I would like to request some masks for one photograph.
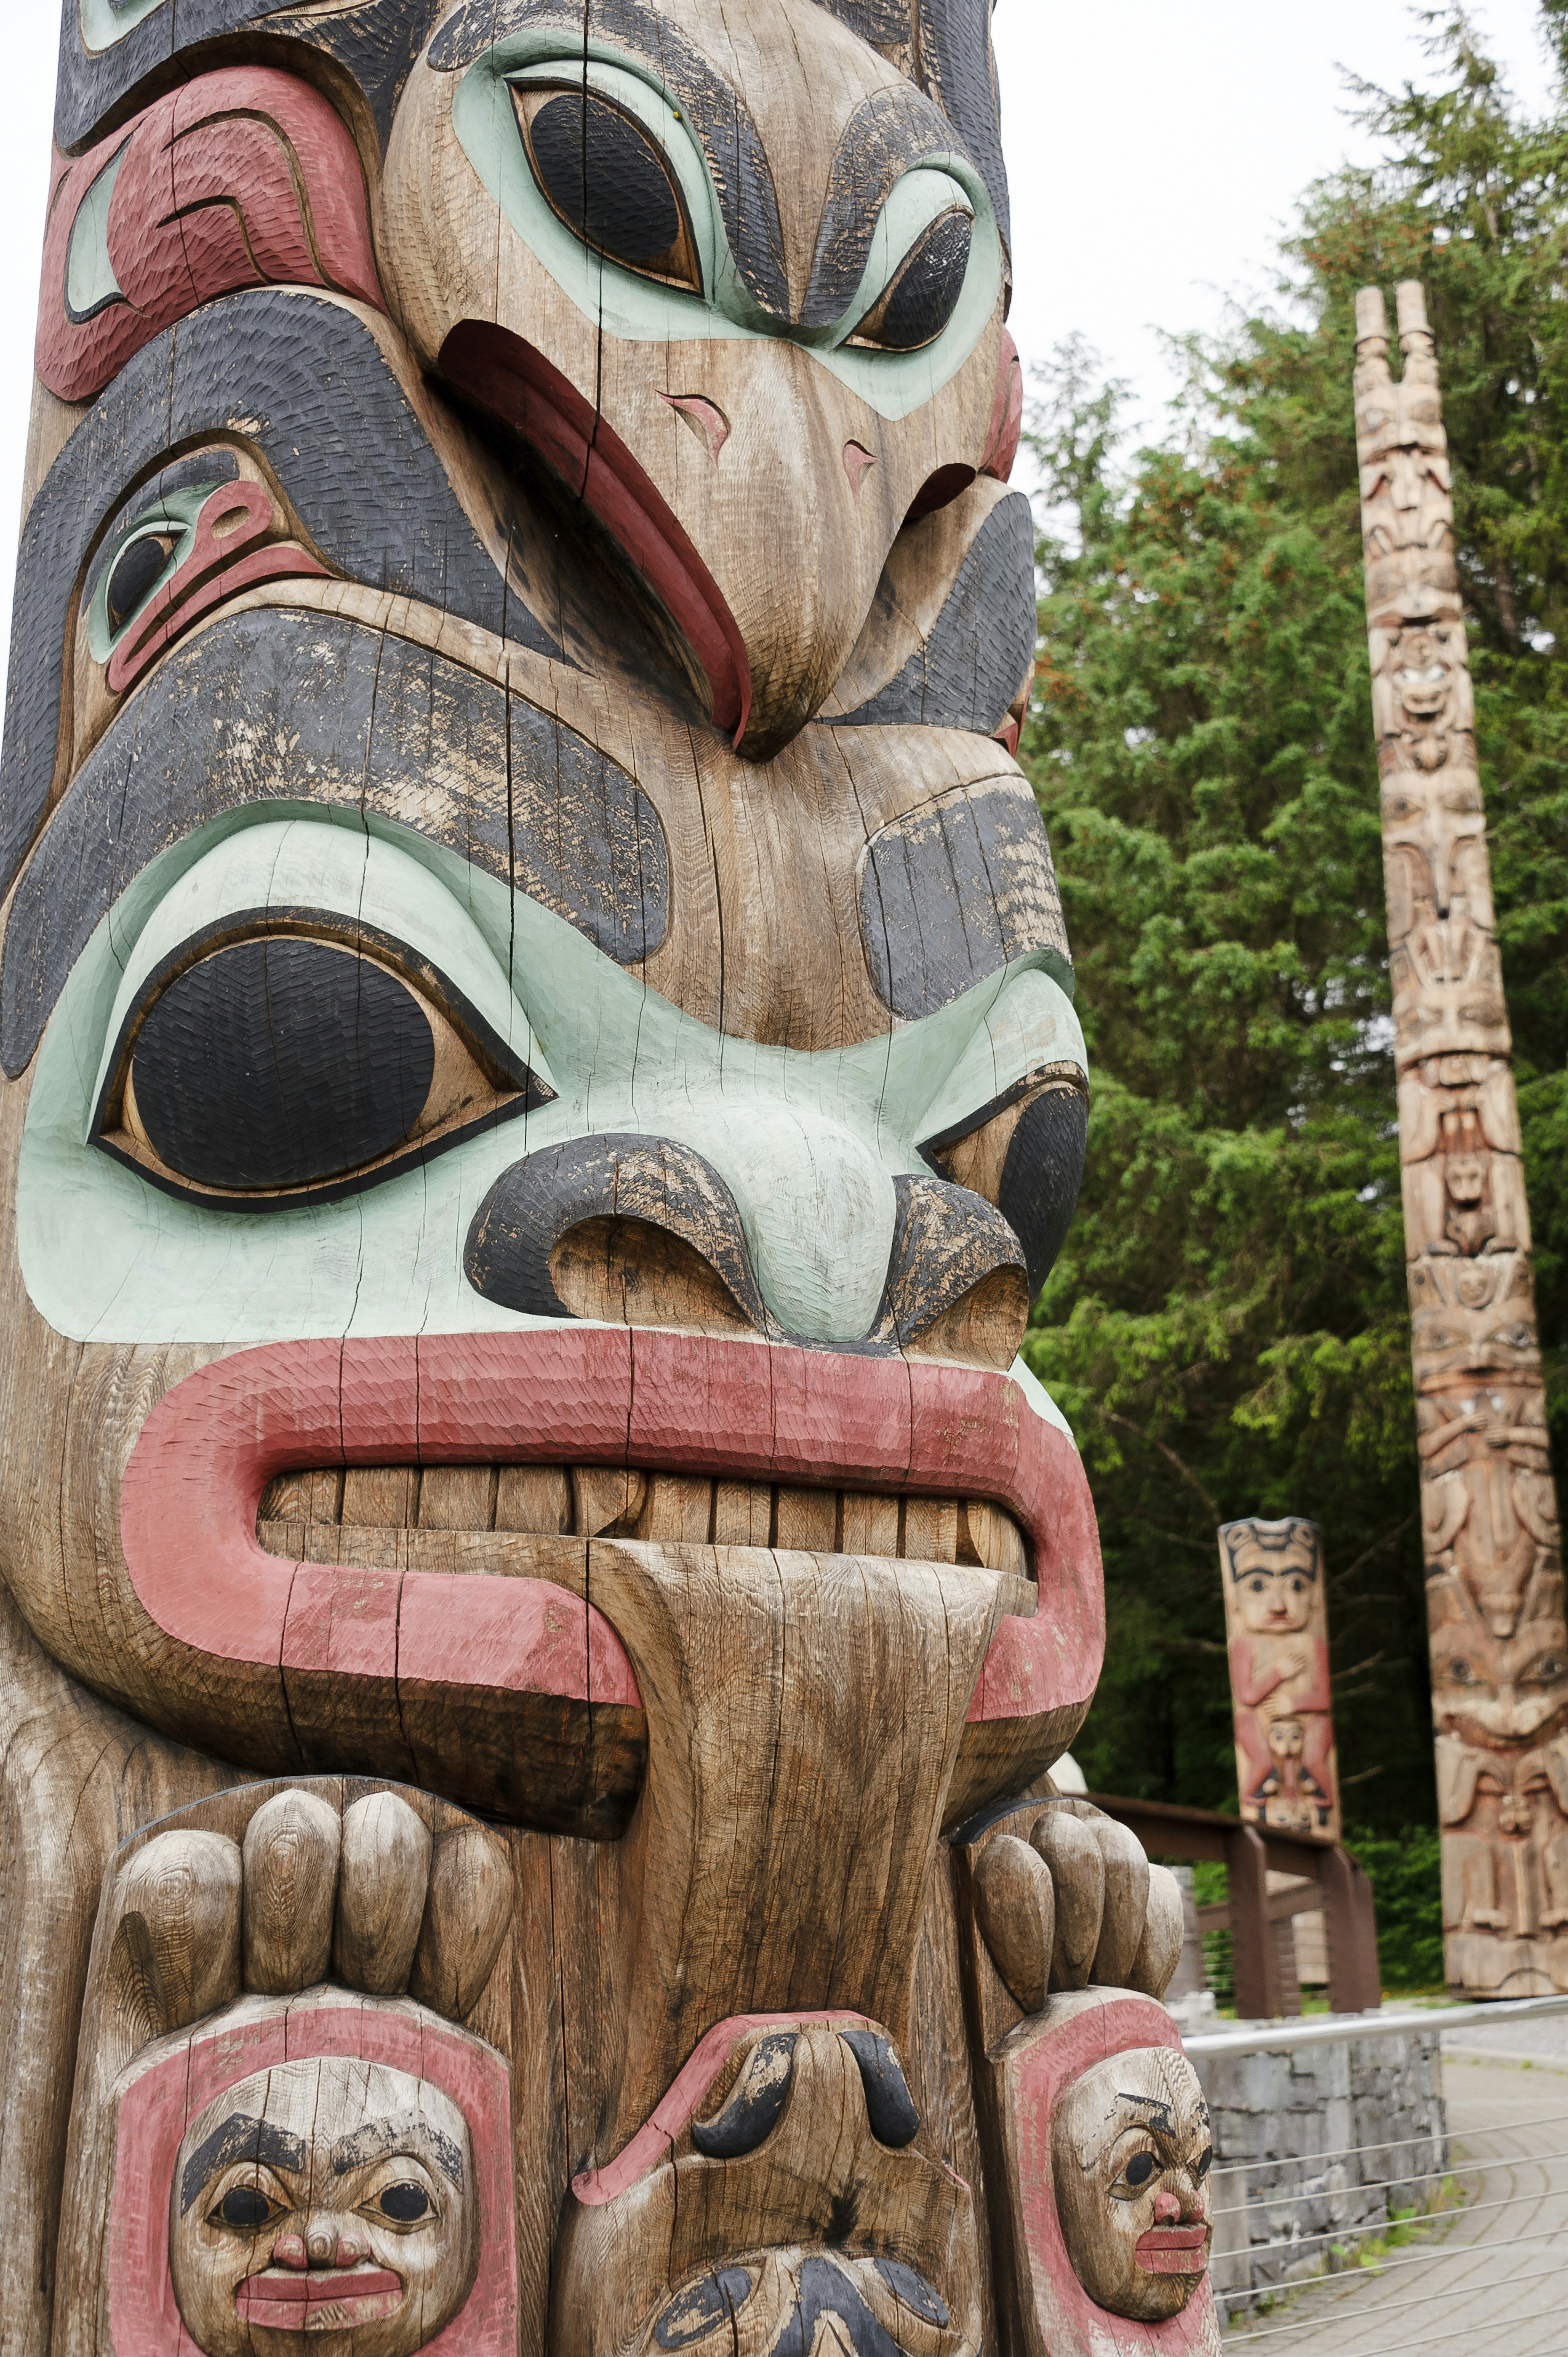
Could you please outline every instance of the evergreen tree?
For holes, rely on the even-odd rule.
[[[1560,295],[1568,223],[1568,98],[1541,123],[1515,108],[1462,15],[1432,16],[1436,90],[1359,93],[1389,162],[1316,185],[1286,255],[1288,310],[1248,321],[1221,350],[1190,344],[1191,382],[1164,441],[1121,464],[1118,397],[1079,345],[1062,349],[1036,412],[1033,442],[1054,527],[1041,540],[1040,675],[1023,750],[1054,840],[1095,1082],[1088,1167],[1078,1220],[1036,1311],[1026,1354],[1075,1421],[1101,1515],[1111,1630],[1106,1675],[1077,1752],[1095,1789],[1235,1806],[1216,1525],[1244,1514],[1310,1514],[1326,1533],[1341,1764],[1348,1815],[1386,1831],[1434,1819],[1426,1648],[1374,747],[1370,724],[1351,391],[1356,289],[1423,278],[1442,359],[1507,990],[1514,1028],[1550,1383],[1568,1337],[1568,710],[1557,641],[1568,631],[1568,310]],[[1568,72],[1568,0],[1543,0],[1542,15]],[[1555,1426],[1559,1478],[1568,1478],[1568,1415]]]

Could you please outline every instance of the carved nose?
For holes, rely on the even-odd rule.
[[[770,1109],[748,1121],[738,1112],[713,1162],[684,1144],[624,1133],[580,1138],[539,1150],[501,1175],[474,1218],[464,1255],[468,1282],[487,1297],[527,1315],[725,1331],[950,1356],[993,1365],[1010,1364],[1028,1314],[1029,1290],[1024,1249],[1004,1214],[970,1190],[930,1177],[893,1177],[847,1129]]]

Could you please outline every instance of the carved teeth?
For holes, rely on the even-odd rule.
[[[749,1546],[972,1565],[1019,1577],[1030,1577],[1026,1540],[1011,1515],[987,1501],[818,1489],[610,1468],[476,1465],[441,1467],[388,1466],[307,1470],[276,1476],[262,1497],[257,1534],[266,1551],[297,1560],[381,1564],[435,1568],[451,1549],[437,1534],[457,1542],[490,1535],[605,1537]]]

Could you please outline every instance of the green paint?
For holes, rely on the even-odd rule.
[[[838,1051],[798,1051],[726,1038],[646,988],[564,920],[424,837],[387,821],[263,803],[230,815],[152,862],[96,930],[63,991],[38,1057],[18,1172],[18,1248],[28,1292],[43,1318],[71,1339],[140,1344],[510,1329],[532,1322],[483,1299],[466,1283],[461,1258],[470,1221],[499,1173],[528,1151],[585,1134],[623,1131],[678,1140],[705,1156],[735,1191],[765,1298],[791,1330],[822,1340],[855,1340],[872,1324],[891,1244],[894,1176],[924,1171],[919,1141],[980,1106],[1025,1071],[1082,1048],[1071,1006],[1035,958],[1018,962],[935,1016]],[[557,1100],[359,1195],[329,1205],[251,1214],[175,1200],[86,1142],[107,1048],[137,975],[215,913],[310,898],[337,908],[357,877],[367,916],[436,960],[553,1082]]]
[[[966,157],[947,151],[924,158],[892,191],[874,239],[872,263],[844,317],[826,331],[783,327],[754,304],[731,254],[707,163],[685,126],[677,101],[641,64],[595,38],[564,54],[559,30],[543,27],[510,36],[479,59],[458,81],[452,101],[454,131],[480,180],[555,283],[597,330],[622,339],[666,343],[746,339],[796,342],[887,421],[902,419],[929,401],[962,368],[993,314],[1002,284],[1001,242],[985,186]],[[636,115],[657,140],[685,196],[705,283],[703,295],[662,285],[605,259],[581,242],[548,206],[529,166],[508,84],[565,80],[579,87],[585,81]],[[972,211],[975,225],[969,271],[954,317],[941,335],[918,353],[895,354],[849,349],[842,342],[880,295],[934,211],[923,211],[940,190],[940,211],[958,199]]]
[[[83,44],[89,51],[101,51],[113,46],[130,31],[166,4],[166,0],[80,0],[79,18]]]
[[[113,193],[128,145],[128,141],[97,176],[77,210],[68,245],[66,295],[70,310],[80,318],[123,294],[109,254],[107,238],[109,210]]]
[[[202,506],[220,484],[213,482],[188,487],[144,511],[124,533],[101,571],[88,615],[88,643],[94,661],[104,664],[151,598],[174,570],[188,558],[195,543],[197,524]],[[134,611],[127,616],[118,630],[112,629],[108,610],[108,594],[111,578],[118,561],[136,541],[161,535],[177,535],[176,544],[162,571]]]

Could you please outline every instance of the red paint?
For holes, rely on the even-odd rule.
[[[450,331],[441,350],[440,370],[453,383],[514,428],[542,457],[604,524],[662,602],[689,642],[708,681],[714,725],[739,744],[748,722],[752,695],[749,657],[730,608],[692,541],[643,468],[575,385],[537,350],[499,326],[467,320]]]
[[[168,2262],[172,2185],[178,2147],[188,2126],[216,2095],[259,2072],[292,2061],[342,2055],[396,2068],[429,2081],[457,2104],[470,2130],[478,2211],[478,2260],[474,2287],[456,2318],[427,2344],[426,2357],[515,2357],[518,2333],[513,2173],[509,2074],[494,2050],[405,2001],[382,2002],[332,1991],[327,1997],[289,1997],[258,2017],[252,1999],[241,2018],[216,2018],[211,2027],[138,2078],[120,2102],[105,2266],[111,2337],[115,2357],[201,2357],[177,2310]],[[285,2297],[281,2277],[270,2277],[279,2299]],[[297,2306],[285,2329],[300,2330]]]
[[[710,456],[715,464],[731,431],[727,418],[717,405],[704,396],[663,394],[662,398],[691,425],[709,449]]]
[[[1068,2254],[1055,2201],[1051,2126],[1056,2104],[1071,2083],[1095,2065],[1120,2053],[1154,2047],[1182,2052],[1182,2040],[1169,2013],[1151,1999],[1107,1993],[1102,2004],[1076,2014],[1053,2033],[1048,2014],[1039,2034],[1009,2050],[1003,2066],[1010,2081],[1016,2129],[1017,2179],[1010,2190],[1022,2228],[1025,2259],[1042,2344],[1056,2357],[1101,2357],[1110,2343],[1107,2315],[1081,2287]],[[1197,2284],[1180,2314],[1156,2324],[1117,2317],[1111,2320],[1118,2357],[1219,2357],[1220,2346],[1210,2287]],[[1200,2267],[1158,2268],[1156,2272],[1200,2273]]]
[[[614,2200],[671,2155],[676,2139],[701,2107],[707,2092],[741,2039],[760,2029],[804,2028],[819,2024],[876,2028],[852,2010],[785,2014],[751,2014],[729,2018],[706,2032],[657,2107],[613,2161],[601,2169],[582,2172],[572,2179],[572,2192],[584,2206],[599,2207]]]
[[[328,286],[384,311],[371,234],[364,179],[352,135],[329,102],[303,80],[275,70],[243,66],[203,75],[166,97],[71,163],[58,156],[45,249],[36,365],[44,382],[63,400],[81,402],[98,393],[140,349],[200,304],[226,291],[268,284]],[[82,200],[106,167],[124,151],[107,213],[109,260],[124,298],[76,323],[65,306],[70,235]]]
[[[630,1329],[574,1326],[512,1333],[271,1344],[238,1352],[185,1377],[154,1407],[135,1442],[121,1489],[121,1536],[127,1568],[142,1605],[166,1637],[198,1653],[267,1668],[326,1670],[347,1680],[392,1678],[455,1695],[472,1687],[640,1706],[633,1666],[608,1620],[549,1582],[287,1563],[260,1548],[254,1520],[265,1483],[284,1469],[372,1463],[562,1462],[984,1498],[1007,1508],[1030,1534],[1041,1597],[1038,1617],[1001,1621],[967,1716],[972,1722],[1032,1717],[1090,1697],[1103,1656],[1103,1595],[1093,1505],[1076,1448],[1028,1406],[1008,1376],[988,1371]]]
[[[1011,718],[993,733],[993,740],[1003,745],[1011,756],[1016,758],[1021,733],[1021,721],[1016,718]]]
[[[858,503],[866,473],[877,463],[875,456],[861,445],[852,440],[843,445],[843,462],[854,496]]]
[[[402,2278],[384,2269],[360,2266],[350,2271],[304,2275],[267,2268],[246,2279],[235,2292],[234,2309],[247,2324],[287,2330],[321,2330],[328,2322],[347,2326],[378,2319],[391,2314],[404,2296]],[[340,2305],[348,2311],[341,2318],[325,2319],[322,2310]]]
[[[1200,2275],[1206,2267],[1209,2228],[1205,2222],[1186,2226],[1152,2229],[1139,2238],[1134,2247],[1139,2266],[1150,2273]]]
[[[124,693],[151,665],[158,654],[203,613],[263,579],[326,575],[326,568],[295,542],[257,546],[275,526],[272,497],[261,483],[242,479],[214,491],[199,513],[193,547],[179,567],[125,630],[108,662],[108,684],[115,694]]]
[[[981,463],[981,473],[1003,482],[1009,481],[1020,445],[1024,396],[1021,363],[1015,342],[1004,328],[1001,337],[997,380],[986,450]]]

